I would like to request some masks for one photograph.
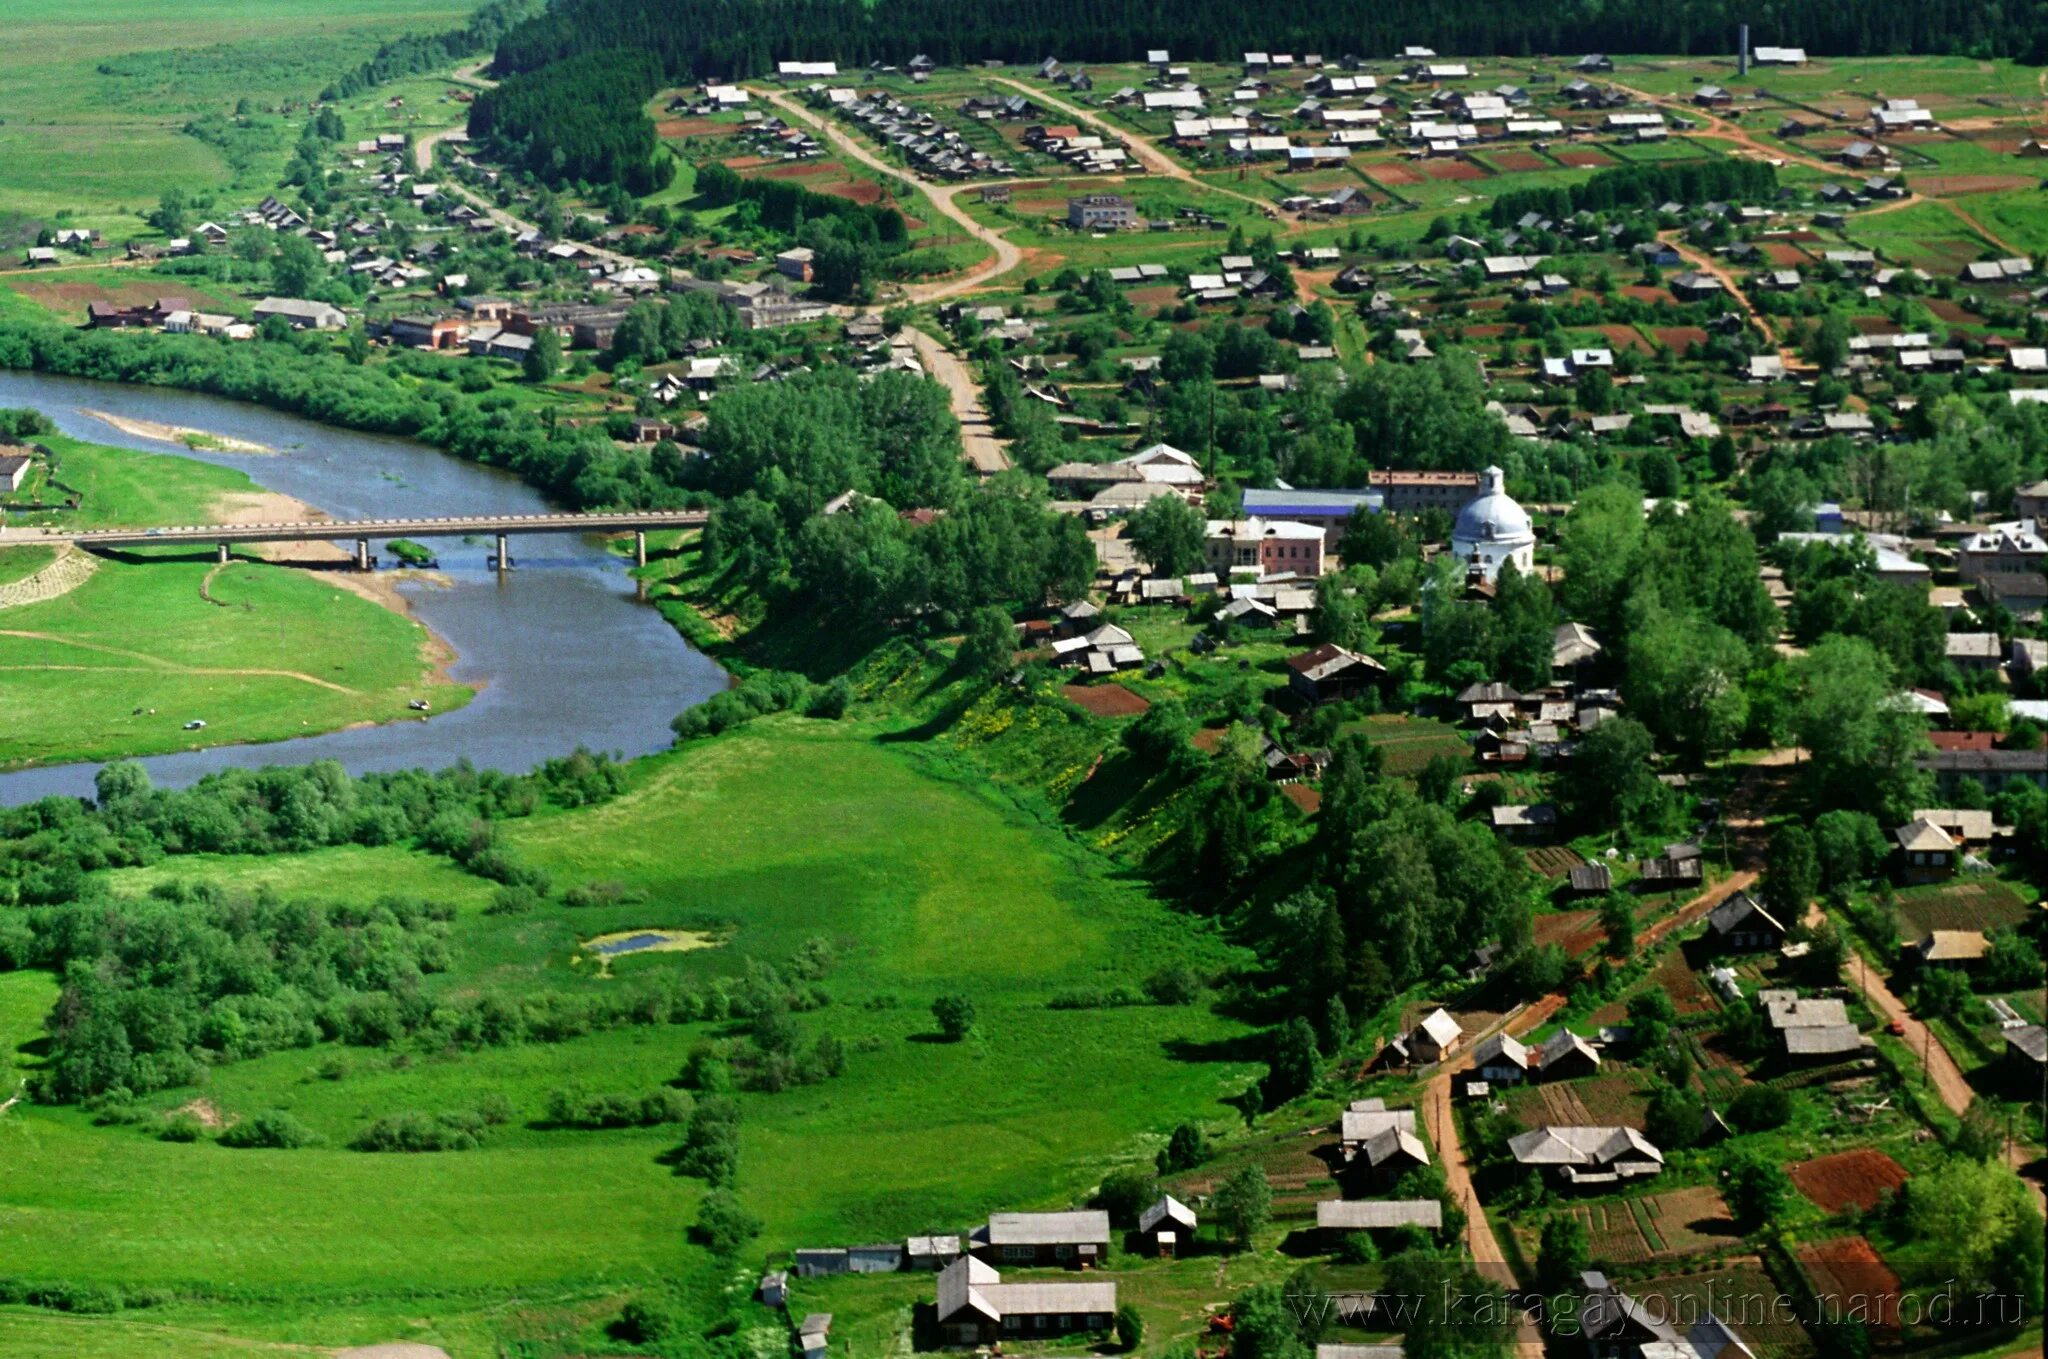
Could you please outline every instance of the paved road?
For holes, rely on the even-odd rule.
[[[929,376],[946,387],[953,412],[961,427],[963,447],[967,458],[979,475],[986,477],[1008,469],[1012,465],[1003,443],[994,435],[973,372],[961,358],[935,338],[918,327],[906,326],[904,330]]]
[[[934,283],[910,285],[903,290],[907,299],[914,303],[941,301],[969,292],[1018,267],[1023,261],[1022,252],[996,231],[975,220],[954,200],[958,193],[983,187],[980,183],[935,183],[883,160],[832,121],[819,116],[784,91],[757,87],[749,87],[784,113],[822,133],[840,152],[883,174],[916,183],[937,210],[971,236],[989,246],[994,254],[955,278]]]
[[[641,511],[637,510],[470,516],[298,520],[257,523],[197,524],[84,529],[38,528],[0,530],[0,545],[27,543],[72,543],[87,547],[120,547],[194,543],[329,541],[347,539],[466,536],[470,534],[513,534],[640,531],[703,526],[708,517],[704,511]]]

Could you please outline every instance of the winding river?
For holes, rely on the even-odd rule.
[[[336,759],[352,772],[444,767],[466,757],[477,765],[520,773],[578,746],[633,757],[666,747],[674,714],[726,687],[724,671],[684,643],[656,610],[638,602],[626,566],[594,539],[564,534],[515,539],[516,568],[502,580],[486,565],[491,543],[438,538],[430,543],[452,585],[399,584],[415,616],[456,650],[451,676],[480,690],[470,705],[445,715],[258,745],[230,745],[143,759],[159,786],[185,786],[216,770]],[[508,474],[471,464],[416,442],[344,431],[250,405],[181,391],[0,371],[0,407],[37,407],[67,435],[125,448],[190,457],[243,470],[260,484],[341,518],[390,515],[438,516],[539,512],[549,507],[539,493]],[[0,773],[0,806],[54,794],[90,795],[97,764],[79,762]],[[198,429],[280,450],[257,455],[198,450],[123,433],[84,411]]]

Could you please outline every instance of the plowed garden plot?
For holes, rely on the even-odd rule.
[[[1516,1087],[1505,1094],[1510,1115],[1529,1129],[1547,1126],[1618,1126],[1643,1127],[1647,1101],[1628,1076],[1614,1075],[1563,1083]]]
[[[1550,163],[1543,157],[1531,152],[1523,151],[1491,152],[1488,159],[1502,171],[1539,171],[1551,168]]]
[[[1935,196],[1960,196],[1972,194],[2013,191],[2032,188],[2038,181],[2035,177],[2021,175],[1967,174],[1960,175],[1915,176],[1912,182],[1913,188],[1920,193]]]
[[[1607,341],[1610,347],[1621,349],[1632,349],[1646,353],[1652,352],[1652,347],[1637,328],[1631,325],[1607,324],[1595,327]]]
[[[1775,241],[1762,243],[1761,248],[1771,263],[1779,266],[1794,267],[1812,263],[1812,257],[1798,246],[1789,242]]]
[[[1555,153],[1556,159],[1567,166],[1596,168],[1611,166],[1616,163],[1614,158],[1601,151],[1588,149],[1559,151]]]
[[[1782,1303],[1782,1291],[1751,1256],[1700,1273],[1629,1282],[1626,1291],[1659,1319],[1670,1322],[1682,1333],[1709,1311],[1727,1323],[1760,1359],[1808,1359],[1815,1351],[1793,1308]]]
[[[1655,334],[1659,342],[1677,354],[1684,354],[1695,344],[1704,345],[1710,336],[1703,328],[1686,326],[1656,328]]]
[[[1346,729],[1357,732],[1378,748],[1384,759],[1384,771],[1390,775],[1413,778],[1434,758],[1443,755],[1466,763],[1471,759],[1471,748],[1454,726],[1428,719],[1399,716],[1378,716]]]
[[[1629,1200],[1589,1205],[1574,1212],[1587,1226],[1590,1250],[1594,1259],[1617,1265],[1635,1264],[1657,1259],[1679,1258],[1725,1248],[1739,1240],[1739,1232],[1718,1192],[1707,1186]]]
[[[1482,168],[1470,162],[1459,160],[1433,160],[1424,162],[1423,167],[1424,173],[1431,179],[1442,181],[1468,181],[1486,178],[1487,174]]]
[[[737,132],[737,127],[708,118],[671,118],[656,122],[656,132],[663,138],[675,139],[699,136],[728,135]]]
[[[1104,718],[1136,717],[1150,709],[1148,701],[1116,682],[1098,685],[1069,684],[1062,687],[1063,696],[1094,716]]]
[[[1797,1189],[1825,1212],[1834,1213],[1851,1204],[1864,1212],[1874,1208],[1883,1193],[1896,1190],[1908,1178],[1903,1167],[1887,1154],[1869,1147],[1815,1158],[1788,1166],[1788,1174]]]
[[[875,182],[850,176],[843,166],[828,162],[801,162],[781,165],[767,171],[759,177],[780,180],[802,179],[805,188],[818,193],[842,198],[863,204],[874,204],[882,199],[881,187]]]
[[[1336,1196],[1326,1185],[1333,1177],[1333,1163],[1338,1154],[1336,1143],[1328,1130],[1317,1130],[1305,1133],[1290,1133],[1257,1141],[1237,1153],[1168,1182],[1171,1192],[1180,1197],[1208,1194],[1245,1163],[1259,1164],[1273,1192],[1277,1216],[1313,1216],[1315,1200]]]
[[[1663,303],[1676,305],[1673,296],[1666,288],[1634,284],[1624,286],[1621,290],[1625,295],[1635,300],[1655,304]]]
[[[1798,1255],[1823,1314],[1861,1319],[1878,1329],[1896,1329],[1899,1281],[1865,1237],[1855,1236],[1804,1246]]]
[[[1576,851],[1564,846],[1545,846],[1531,848],[1525,851],[1525,857],[1532,870],[1548,878],[1560,878],[1569,874],[1570,870],[1585,863],[1584,858]]]
[[[1320,789],[1299,782],[1282,785],[1281,794],[1305,815],[1313,816],[1319,812],[1321,801]]]
[[[1680,951],[1674,950],[1665,955],[1649,978],[1650,984],[1664,991],[1680,1016],[1707,1013],[1717,1008],[1713,998]],[[1594,1012],[1588,1021],[1595,1025],[1612,1025],[1626,1023],[1626,999],[1616,999]]]
[[[2029,910],[2014,891],[2003,883],[1992,881],[1948,884],[1930,891],[1908,891],[1899,897],[1898,912],[1902,939],[1920,939],[1933,930],[1989,930],[2022,922]]]
[[[1597,946],[1604,937],[1597,921],[1597,912],[1592,910],[1540,912],[1533,919],[1533,940],[1539,947],[1554,943],[1561,946],[1568,956],[1576,957]]]
[[[1413,165],[1400,163],[1388,162],[1365,167],[1366,173],[1381,184],[1396,186],[1409,186],[1422,182],[1423,176]]]

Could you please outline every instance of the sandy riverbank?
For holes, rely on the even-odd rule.
[[[320,571],[322,579],[417,622],[409,600],[396,588],[401,581],[419,581],[441,589],[453,585],[452,579],[439,571],[411,569],[367,572],[340,569]],[[214,523],[233,524],[322,521],[330,516],[295,498],[269,489],[224,495],[210,508]],[[328,563],[348,563],[351,554],[334,542],[317,540],[305,542],[259,543],[244,546],[265,561],[285,565],[310,565],[323,567]],[[458,655],[450,643],[422,623],[427,639],[424,656],[437,682],[457,684],[449,672]],[[471,683],[468,687],[480,690],[481,684]]]
[[[191,427],[174,425],[122,416],[80,407],[80,413],[101,421],[128,435],[221,452],[249,454],[275,454],[278,450],[262,443],[230,437]]]

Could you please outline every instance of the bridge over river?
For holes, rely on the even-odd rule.
[[[502,570],[511,565],[507,540],[513,535],[576,533],[634,533],[637,563],[645,566],[647,531],[702,527],[709,517],[705,511],[620,511],[355,519],[328,519],[226,524],[174,525],[94,529],[51,528],[0,532],[0,546],[27,542],[70,543],[86,550],[186,544],[216,544],[220,560],[226,561],[233,544],[265,542],[313,542],[354,540],[357,566],[367,570],[372,565],[368,547],[371,539],[496,536],[496,565]]]

